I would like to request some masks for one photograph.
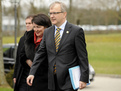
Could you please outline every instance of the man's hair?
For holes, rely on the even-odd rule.
[[[32,20],[35,15],[30,15],[25,18],[26,19],[32,18]]]
[[[59,4],[61,8],[61,12],[67,12],[67,8],[65,4],[61,2],[57,1],[53,2],[52,4],[50,4],[49,8],[53,7],[54,5]]]

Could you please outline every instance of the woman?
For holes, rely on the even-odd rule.
[[[34,16],[32,20],[33,26],[33,30],[26,33],[25,38],[24,47],[23,47],[20,55],[21,57],[21,63],[26,69],[26,74],[28,74],[34,58],[35,53],[37,50],[42,39],[43,34],[45,29],[51,26],[51,22],[49,18],[44,14],[38,14]],[[30,87],[28,87],[28,91],[48,91],[48,74],[47,76],[48,72],[47,73],[48,69],[48,62],[47,61],[43,62],[42,66],[41,64],[37,71],[35,75],[35,78],[32,86]]]

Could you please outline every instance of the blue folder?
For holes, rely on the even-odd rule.
[[[69,68],[69,73],[72,85],[72,86],[74,90],[79,89],[79,84],[81,73],[80,74],[81,70],[80,72],[80,66],[74,66],[76,67]],[[90,80],[89,83],[87,83],[88,86],[90,84]]]

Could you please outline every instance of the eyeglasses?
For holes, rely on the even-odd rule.
[[[49,12],[48,14],[49,16],[53,14],[54,15],[61,13],[64,13],[62,12]]]

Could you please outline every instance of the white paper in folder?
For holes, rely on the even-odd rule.
[[[81,76],[80,66],[74,66],[76,67],[69,68],[69,72],[72,85],[74,90],[78,89],[79,87],[80,76]],[[90,83],[90,80],[89,83],[87,85],[91,84]]]

